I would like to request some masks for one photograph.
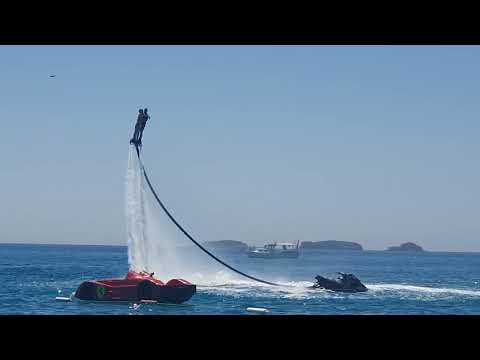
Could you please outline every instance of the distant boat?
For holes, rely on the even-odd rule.
[[[261,248],[257,248],[253,247],[249,248],[247,253],[249,258],[263,258],[267,259],[278,258],[298,258],[300,254],[299,247],[299,240],[296,244],[290,243],[278,243],[268,244]]]

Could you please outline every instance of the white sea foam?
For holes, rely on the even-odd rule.
[[[371,291],[379,293],[392,292],[408,293],[431,294],[447,294],[456,295],[471,296],[480,297],[480,290],[473,290],[450,288],[442,288],[422,286],[411,285],[405,284],[366,284],[367,288]]]

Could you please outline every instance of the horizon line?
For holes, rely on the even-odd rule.
[[[15,245],[52,246],[86,246],[109,247],[126,247],[128,250],[128,245],[124,244],[83,244],[61,243],[32,243],[20,242],[14,243],[4,242],[0,242],[0,245]],[[439,253],[480,253],[480,250],[424,250],[420,252]],[[310,250],[328,250],[351,251],[380,251],[378,252],[388,251],[388,248],[384,249],[368,249],[362,248],[362,250],[338,249],[307,249]],[[215,241],[223,241],[221,240],[210,240],[206,242]],[[180,247],[188,247],[186,246],[177,246]]]

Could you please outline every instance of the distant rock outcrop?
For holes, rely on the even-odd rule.
[[[220,240],[218,241],[208,241],[203,243],[206,247],[211,249],[240,252],[245,252],[249,249],[247,244],[240,241],[230,240]]]
[[[390,247],[386,250],[388,251],[409,251],[420,252],[424,251],[423,248],[418,245],[411,242],[406,242],[408,243],[404,243],[399,246],[396,246]]]
[[[328,240],[326,241],[318,241],[314,242],[310,241],[306,241],[302,242],[300,248],[304,250],[314,249],[317,250],[319,249],[324,250],[358,250],[362,251],[363,249],[361,245],[357,243],[345,241]]]

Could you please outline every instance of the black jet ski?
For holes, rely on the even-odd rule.
[[[365,292],[369,289],[354,275],[352,274],[341,273],[337,273],[341,276],[334,280],[330,279],[317,275],[315,278],[317,281],[312,288],[326,289],[339,292]]]

